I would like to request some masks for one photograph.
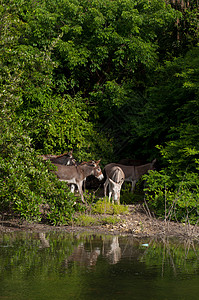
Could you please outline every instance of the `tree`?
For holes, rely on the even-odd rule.
[[[18,112],[21,108],[23,101],[23,84],[26,85],[26,80],[23,60],[17,59],[17,55],[20,48],[20,53],[24,60],[29,62],[30,68],[35,66],[36,58],[40,61],[40,56],[33,55],[33,60],[28,59],[27,49],[20,46],[19,42],[21,31],[23,31],[24,25],[12,11],[12,6],[8,8],[1,5],[1,12],[0,16],[1,22],[1,42],[0,59],[2,67],[0,71],[0,86],[1,84],[0,103],[1,107],[0,114],[0,130],[1,134],[0,141],[0,202],[1,211],[6,212],[17,213],[24,218],[34,220],[41,220],[43,216],[41,210],[42,206],[48,205],[48,212],[44,217],[54,223],[65,223],[70,219],[74,209],[72,205],[74,202],[73,196],[69,195],[68,188],[61,185],[54,176],[49,172],[48,167],[43,164],[32,147],[32,141],[28,134],[24,129],[22,120],[18,118]]]
[[[164,146],[160,146],[160,152],[164,160],[165,165],[165,169],[158,173],[150,175],[149,184],[149,188],[145,189],[149,192],[148,197],[150,203],[154,207],[162,214],[165,208],[165,198],[167,202],[168,209],[175,209],[175,213],[173,217],[196,222],[198,218],[199,204],[198,200],[199,186],[199,182],[198,178],[199,172],[199,125],[198,121],[199,109],[198,105],[199,101],[199,84],[198,80],[199,70],[199,48],[197,47],[188,52],[184,59],[180,58],[174,62],[174,66],[178,61],[178,71],[173,78],[173,82],[175,78],[181,85],[178,84],[180,97],[178,103],[176,100],[179,98],[173,98],[176,108],[173,113],[176,113],[176,117],[173,122],[172,126],[168,127],[167,141]],[[169,117],[169,102],[166,110]]]

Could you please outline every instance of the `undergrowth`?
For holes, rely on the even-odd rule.
[[[111,215],[120,214],[127,214],[129,211],[128,207],[123,205],[119,205],[113,204],[107,200],[107,198],[100,200],[95,203],[92,207],[92,213],[97,214],[107,214]]]
[[[81,215],[77,216],[73,224],[73,225],[86,227],[89,226],[96,226],[110,224],[114,225],[120,222],[120,219],[116,216],[102,216],[84,215]]]
[[[92,205],[83,213],[78,213],[74,219],[73,220],[73,225],[80,226],[96,226],[110,224],[114,225],[120,222],[120,218],[117,216],[123,214],[128,214],[129,210],[127,206],[122,205],[118,205],[110,203],[107,199],[98,200],[96,203],[92,203]]]

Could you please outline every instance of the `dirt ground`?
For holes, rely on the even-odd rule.
[[[40,223],[31,223],[22,220],[18,218],[14,218],[3,216],[5,215],[0,216],[0,233],[6,233],[18,231],[37,232],[59,231],[72,232],[82,232],[87,231],[96,233],[116,235],[129,235],[137,237],[165,236],[174,236],[184,238],[188,238],[199,239],[199,226],[196,226],[174,222],[164,221],[151,216],[144,210],[142,206],[138,204],[139,205],[129,205],[129,215],[118,215],[119,221],[116,225],[112,225],[108,224],[99,226],[82,227],[76,226],[52,226]]]

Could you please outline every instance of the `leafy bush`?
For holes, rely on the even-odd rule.
[[[128,212],[128,207],[123,205],[117,205],[110,203],[107,199],[103,200],[103,199],[98,201],[93,205],[92,210],[92,212],[98,214],[111,214],[109,215],[118,214],[127,214]]]
[[[126,182],[122,185],[121,194],[120,202],[123,204],[130,204],[137,203],[141,201],[142,203],[144,195],[143,194],[143,182],[141,178],[136,184],[135,189],[133,193],[131,191],[131,183],[128,183]]]
[[[145,189],[146,194],[145,196],[150,206],[154,211],[156,215],[164,217],[165,219],[194,223],[198,222],[199,208],[199,181],[198,174],[194,173],[185,173],[182,179],[178,175],[178,181],[174,186],[172,176],[165,174],[165,171],[161,172],[154,171],[149,174],[144,176],[147,178],[147,186]]]
[[[15,132],[10,125],[8,129],[2,128],[3,121],[0,126],[2,130],[2,134],[0,142],[0,205],[1,212],[9,211],[11,213],[16,213],[28,220],[40,221],[44,217],[52,223],[57,224],[65,223],[70,219],[73,212],[74,211],[73,204],[75,200],[73,195],[69,192],[67,185],[60,182],[57,179],[48,169],[53,169],[51,164],[46,162],[45,165],[38,156],[31,146],[31,140],[24,132],[20,126],[15,124]],[[44,216],[40,209],[45,205],[49,206],[47,212]]]
[[[84,215],[79,215],[74,219],[73,224],[74,225],[86,227],[84,226],[97,226],[101,225],[112,224],[113,225],[118,223],[119,222],[120,222],[119,218],[116,217],[118,216],[94,216],[86,214],[82,214]]]
[[[169,207],[177,196],[179,217],[184,218],[190,211],[194,219],[197,214],[197,203],[198,183],[197,178],[198,170],[195,166],[199,155],[199,126],[198,122],[199,84],[198,78],[199,70],[198,25],[196,11],[196,4],[189,4],[182,14],[165,3],[165,0],[143,1],[118,0],[90,1],[72,0],[56,1],[14,0],[2,0],[0,6],[1,35],[0,44],[0,84],[1,88],[0,95],[0,189],[1,211],[17,212],[26,219],[40,220],[44,217],[54,224],[65,223],[73,216],[75,199],[66,186],[57,181],[44,164],[37,157],[36,149],[43,153],[62,153],[73,147],[75,158],[79,160],[86,159],[103,158],[103,165],[122,155],[140,155],[146,157],[154,155],[153,146],[169,141],[161,151],[167,170],[159,174],[150,175],[148,197],[155,197],[154,206],[161,215],[164,211],[165,190]],[[108,204],[96,204],[95,210],[113,213],[122,208]],[[176,18],[182,16],[178,27],[179,39],[176,39]],[[49,206],[44,216],[39,208]],[[130,195],[124,193],[124,202]]]
[[[85,214],[77,216],[74,220],[74,223],[72,223],[78,226],[86,226],[99,225],[99,220],[96,218],[90,215]]]
[[[173,112],[178,115],[178,119],[174,117],[175,126],[172,126],[169,131],[168,140],[163,146],[158,146],[162,158],[163,168],[161,172],[151,172],[149,176],[146,176],[148,186],[145,190],[147,193],[146,197],[152,207],[158,215],[163,215],[167,218],[195,223],[198,221],[199,207],[199,149],[199,137],[198,122],[199,84],[198,80],[199,68],[199,48],[197,47],[187,52],[182,65],[182,58],[177,59],[170,65],[174,66],[177,62],[178,68],[178,72],[173,74],[173,83],[178,82],[178,89],[175,90],[177,102],[171,97],[173,103],[178,103],[177,109]],[[167,90],[169,86],[165,80]],[[158,91],[162,93],[162,89]],[[169,92],[168,95],[172,96]],[[165,99],[168,103],[166,96]]]

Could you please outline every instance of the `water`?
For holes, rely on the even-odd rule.
[[[76,234],[59,232],[43,233],[22,233],[0,234],[0,299],[29,300],[88,299],[107,299],[111,300],[124,299],[170,299],[199,299],[199,243],[187,240],[183,241],[168,239],[138,239],[129,237],[101,235],[86,233]]]

